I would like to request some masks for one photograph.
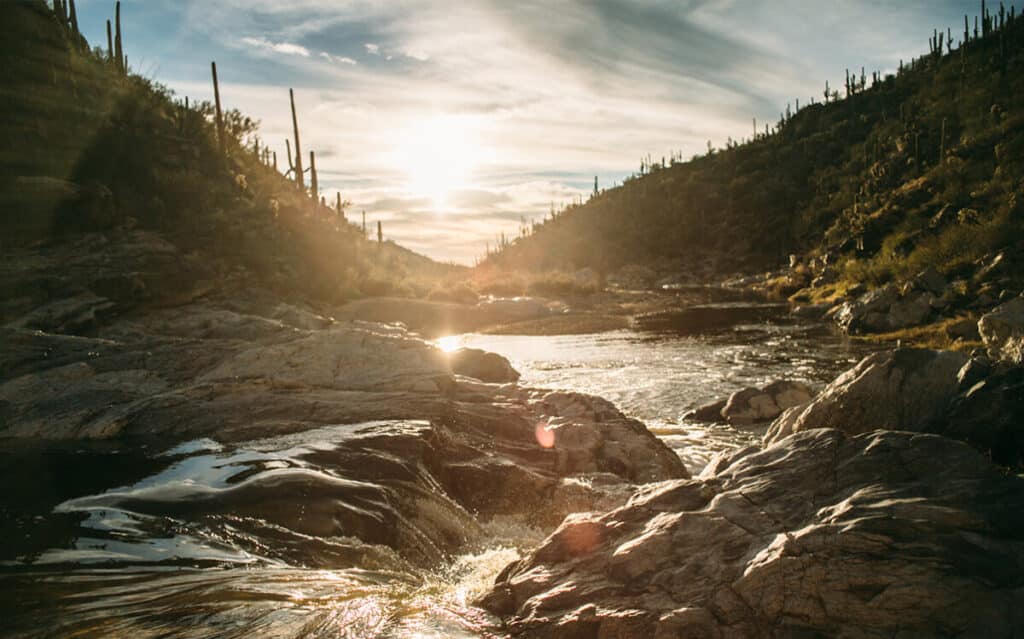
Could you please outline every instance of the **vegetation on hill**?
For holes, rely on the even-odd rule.
[[[0,138],[13,142],[0,147],[0,242],[7,246],[59,241],[71,234],[135,227],[159,232],[184,250],[250,273],[260,285],[283,292],[337,301],[361,295],[427,293],[436,278],[450,275],[457,268],[439,264],[389,242],[368,239],[363,226],[346,221],[340,199],[330,203],[319,201],[314,168],[303,173],[298,152],[289,178],[276,169],[276,159],[258,143],[256,122],[236,110],[218,114],[218,105],[177,99],[166,87],[129,71],[127,56],[121,50],[119,23],[108,47],[91,49],[79,33],[73,0],[50,6],[41,0],[17,0],[0,4],[0,64],[5,76],[0,92]]]
[[[900,65],[898,74],[850,73],[843,98],[825,83],[825,99],[784,114],[778,123],[744,141],[687,161],[644,162],[640,174],[561,211],[488,255],[479,268],[480,277],[494,277],[500,273],[590,268],[600,274],[632,263],[652,267],[661,274],[687,279],[779,268],[795,253],[801,262],[824,258],[846,281],[874,286],[913,275],[929,264],[952,276],[985,255],[1020,241],[1024,208],[1024,20],[1002,7],[971,25],[967,21],[956,45],[951,31],[932,35],[929,54]]]

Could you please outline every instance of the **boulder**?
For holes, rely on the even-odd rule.
[[[726,405],[729,399],[722,399],[705,404],[685,413],[682,417],[683,420],[700,422],[705,423],[719,423],[724,421],[722,414],[722,410]]]
[[[517,381],[520,375],[511,365],[507,359],[499,354],[487,352],[479,349],[463,348],[450,353],[448,357],[452,372],[456,374],[477,379],[484,382],[495,383],[509,383]]]
[[[990,312],[982,316],[978,323],[978,330],[989,351],[991,356],[1017,363],[1024,363],[1024,296],[1019,296],[998,306]]]
[[[972,360],[960,372],[962,392],[955,397],[947,414],[936,421],[931,430],[946,436],[965,441],[989,455],[993,461],[1018,471],[1024,469],[1024,366],[1001,366],[993,368],[990,363],[980,360]]]
[[[932,303],[935,298],[930,293],[910,291],[901,296],[897,288],[892,284],[869,292],[854,300],[845,302],[839,307],[834,316],[835,320],[843,330],[850,334],[888,332],[922,324],[929,318],[933,311]]]
[[[1016,636],[1024,620],[1024,593],[1019,576],[1024,567],[1024,479],[1001,473],[968,445],[943,437],[885,430],[856,436],[827,429],[799,433],[758,452],[745,450],[721,462],[714,476],[652,484],[641,489],[626,505],[606,514],[588,513],[571,516],[533,552],[506,568],[480,603],[503,617],[512,636],[539,639],[562,637],[768,637]]]
[[[947,410],[959,388],[958,374],[968,357],[958,352],[917,349],[898,349],[870,355],[841,375],[807,405],[790,409],[773,422],[766,436],[766,442],[777,442],[793,433],[816,428],[837,428],[853,435],[877,429],[924,431]]]
[[[732,394],[721,411],[721,415],[732,425],[748,425],[772,420],[779,416],[784,410],[807,403],[813,398],[813,391],[807,386],[799,382],[785,381],[776,381],[762,388],[747,388]]]

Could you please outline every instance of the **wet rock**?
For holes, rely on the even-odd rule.
[[[851,434],[857,434],[879,429],[922,431],[945,413],[958,390],[958,373],[968,357],[958,352],[911,349],[899,349],[894,351],[876,353],[865,358],[854,367],[841,375],[806,406],[790,409],[773,422],[766,436],[766,442],[776,442],[796,432],[820,428],[837,428]]]
[[[719,423],[724,421],[722,411],[729,399],[723,399],[705,404],[684,414],[682,419],[693,421],[708,423]]]
[[[713,477],[653,484],[641,490],[627,505],[606,514],[581,514],[570,518],[535,551],[505,569],[481,604],[505,618],[514,637],[648,637],[937,636],[947,635],[1012,637],[1022,621],[1019,572],[1024,568],[1024,479],[1002,474],[969,446],[944,437],[887,431],[852,436],[831,428],[799,433],[766,449],[724,460]]]
[[[478,349],[463,348],[448,354],[452,372],[456,374],[474,378],[488,383],[509,383],[517,381],[520,375],[503,356]]]
[[[1024,297],[1017,297],[1000,305],[988,313],[982,316],[978,323],[978,330],[990,353],[993,357],[1007,360],[1016,363],[1024,363]]]
[[[785,410],[809,402],[813,396],[813,391],[805,384],[789,381],[776,381],[762,388],[747,388],[732,394],[720,414],[732,425],[746,425],[773,420]]]

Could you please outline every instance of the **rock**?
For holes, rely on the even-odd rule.
[[[495,383],[509,383],[517,381],[520,375],[503,356],[478,349],[462,348],[449,354],[449,360],[452,372],[456,374],[474,378],[484,382]]]
[[[1024,618],[1019,575],[1024,568],[1024,479],[1003,474],[967,445],[939,436],[887,431],[852,436],[831,428],[799,433],[766,449],[725,460],[714,477],[652,484],[640,490],[627,505],[603,515],[592,513],[573,516],[528,556],[506,568],[480,603],[504,618],[513,637],[750,637],[1015,636]]]
[[[978,330],[992,357],[1008,360],[1017,363],[1024,363],[1024,297],[1017,297],[1000,305],[988,313],[982,316],[978,323]]]
[[[988,454],[997,463],[1019,471],[1024,469],[1024,367],[1018,366],[993,369],[989,362],[972,359],[960,372],[962,392],[954,399],[947,415],[936,421],[932,430],[945,436],[965,441]]]
[[[945,334],[952,340],[977,341],[981,339],[978,329],[978,322],[968,318],[964,318],[945,326]]]
[[[851,434],[858,434],[877,429],[924,431],[937,419],[945,413],[958,390],[958,374],[968,357],[958,352],[909,349],[898,349],[869,355],[851,369],[842,374],[806,406],[788,411],[775,420],[766,435],[766,442],[776,442],[796,432],[820,428],[837,428]]]
[[[928,293],[909,292],[902,297],[895,286],[889,285],[864,294],[856,300],[843,303],[834,315],[835,320],[843,330],[851,334],[883,332],[888,332],[922,324],[932,313],[932,302],[934,298]]]
[[[689,421],[694,421],[708,423],[720,423],[724,421],[722,411],[729,399],[722,399],[702,405],[684,414],[682,418]]]
[[[911,282],[914,288],[937,295],[942,295],[946,288],[947,283],[944,277],[933,267],[930,266],[915,276]]]
[[[785,410],[809,402],[813,396],[813,391],[806,385],[798,382],[784,381],[776,381],[762,388],[747,388],[732,394],[720,413],[732,425],[746,425],[773,420]]]

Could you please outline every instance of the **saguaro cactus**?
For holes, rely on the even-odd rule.
[[[939,161],[940,166],[944,160],[945,153],[946,135],[946,131],[947,119],[943,117],[941,125],[940,150]]]
[[[70,13],[69,17],[70,23],[72,30],[76,35],[80,35],[77,13],[75,2],[75,0],[69,0],[69,7]]]
[[[294,166],[296,183],[300,189],[304,189],[304,181],[302,163],[302,159],[298,124],[293,90],[289,89],[295,146],[295,161]]]
[[[310,193],[314,201],[317,201],[319,197],[318,183],[318,179],[315,161],[315,152],[310,150]]]
[[[107,38],[108,52],[107,56],[108,62],[112,62],[114,59],[114,53],[112,35],[112,28],[111,21],[108,19],[106,22],[106,30]]]
[[[215,103],[215,119],[218,147],[222,156],[225,150],[224,129],[217,71],[216,63],[211,61],[212,82],[213,80]]]
[[[115,6],[115,54],[118,65],[122,72],[127,72],[127,65],[125,62],[125,57],[123,51],[123,44],[121,22],[121,2],[118,0]]]
[[[382,224],[380,220],[378,220],[377,223],[377,232],[378,244],[383,244]]]

